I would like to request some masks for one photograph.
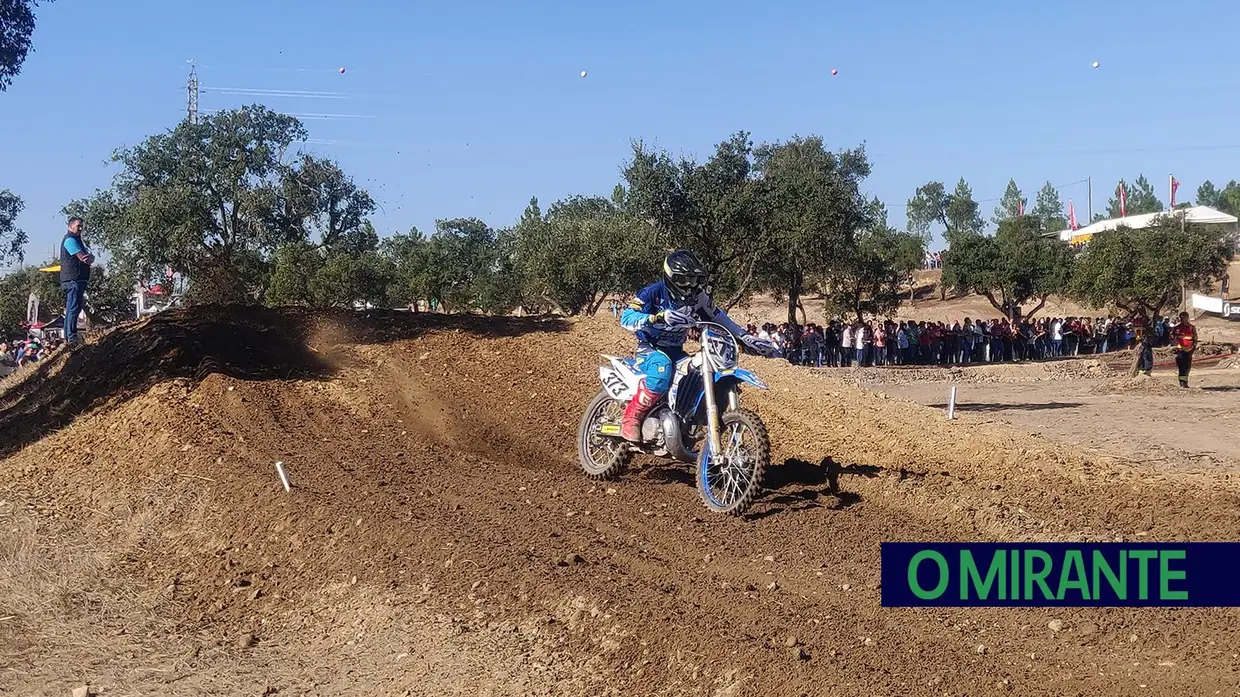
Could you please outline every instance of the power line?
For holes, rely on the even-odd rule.
[[[218,92],[257,93],[262,93],[281,94],[290,96],[307,97],[338,97],[347,98],[349,94],[338,92],[302,90],[293,90],[273,88],[254,88],[232,87],[208,87],[202,89]]]
[[[351,98],[345,95],[323,94],[303,94],[286,92],[262,90],[244,91],[216,88],[203,88],[202,92],[209,92],[222,95],[239,96],[249,98],[262,98],[260,97],[283,99],[326,99],[343,100]]]
[[[343,114],[314,113],[286,113],[287,116],[304,119],[372,119],[377,117],[373,115]]]

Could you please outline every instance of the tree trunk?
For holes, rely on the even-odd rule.
[[[802,273],[798,270],[794,270],[789,283],[788,292],[787,319],[788,323],[792,324],[796,324],[796,310],[800,302],[800,298],[802,287]]]
[[[587,314],[593,318],[601,308],[602,304],[606,301],[608,297],[607,293],[602,293],[601,295],[591,301],[587,309]]]
[[[798,302],[797,306],[800,311],[802,320],[802,326],[808,324],[806,312],[802,302]]]
[[[564,308],[557,302],[548,296],[544,295],[543,300],[551,306],[556,313],[567,316],[571,314],[571,313],[566,312]]]

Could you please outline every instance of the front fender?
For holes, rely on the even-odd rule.
[[[714,372],[714,384],[715,394],[722,400],[730,388],[740,383],[746,383],[763,390],[769,390],[768,386],[752,372],[740,368],[731,370]],[[704,410],[704,391],[699,391],[693,408],[695,412]]]
[[[729,375],[733,376],[744,382],[754,386],[759,389],[765,390],[769,389],[768,385],[750,371],[738,368],[726,373],[715,373],[715,382],[718,383],[725,377]]]

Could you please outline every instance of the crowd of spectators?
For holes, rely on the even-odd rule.
[[[930,365],[954,365],[1035,360],[1111,352],[1134,348],[1138,340],[1138,326],[1134,326],[1133,318],[1029,318],[1015,324],[1007,319],[973,320],[946,322],[882,319],[867,321],[830,321],[825,327],[814,323],[806,325],[768,323],[761,326],[750,325],[747,330],[777,343],[789,363],[819,367]],[[1168,346],[1173,325],[1169,319],[1159,317],[1149,323],[1152,346]]]
[[[0,342],[0,375],[6,374],[19,367],[42,360],[55,351],[65,342],[61,339],[57,339],[47,342],[35,337],[30,337],[21,340]]]

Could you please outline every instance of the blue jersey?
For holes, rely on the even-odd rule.
[[[660,280],[640,290],[621,315],[620,322],[623,328],[636,333],[639,350],[654,350],[681,349],[687,338],[687,328],[672,329],[663,324],[653,322],[654,315],[665,310],[679,310],[689,313],[697,320],[715,322],[726,327],[739,338],[746,335],[745,330],[737,324],[721,309],[717,307],[706,293],[699,294],[695,303],[687,306],[674,301],[667,289],[664,281]]]

